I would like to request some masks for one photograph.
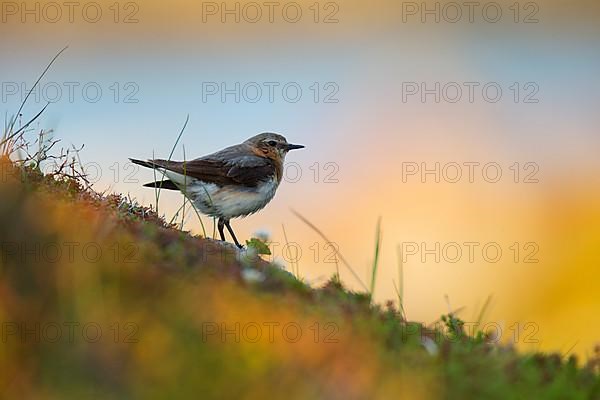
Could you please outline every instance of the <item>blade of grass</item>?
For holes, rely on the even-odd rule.
[[[282,228],[284,236],[285,241],[285,245],[287,250],[288,257],[292,260],[290,253],[289,244],[284,224],[282,224]],[[294,271],[294,261],[290,261],[291,265],[292,272],[299,280],[299,269],[297,265],[296,266],[296,271]]]
[[[184,182],[186,183],[184,186],[182,210],[181,230],[183,231],[184,224],[185,218],[185,209],[187,194],[187,170],[185,146],[186,145],[182,144],[183,158],[183,162]]]
[[[168,161],[171,161],[172,156],[177,146],[177,145],[181,138],[189,121],[189,114],[188,114],[185,121],[183,126],[180,131],[168,157]],[[158,216],[158,206],[162,184],[163,180],[167,173],[163,170],[164,171],[160,171],[162,175],[161,176],[160,183],[158,186],[155,184],[155,192],[156,212]],[[156,172],[157,168],[153,165],[154,166],[153,170],[155,183],[157,181],[156,176]],[[153,150],[153,159],[155,159],[155,155]]]
[[[184,206],[184,205],[181,205],[176,211],[173,216],[169,221],[169,225],[171,225],[175,222],[178,217],[180,212]],[[185,200],[184,203],[185,204]]]
[[[475,324],[474,331],[475,332],[477,331],[478,327],[482,322],[486,312],[491,303],[492,297],[492,295],[489,295],[486,300],[480,312]]]
[[[403,263],[401,246],[399,245],[397,246],[398,268],[398,287],[394,281],[394,284],[395,287],[397,296],[398,296],[399,308],[403,316],[404,320],[407,320],[403,302],[403,289],[404,285],[403,274]]]
[[[581,341],[577,340],[566,352],[562,352],[561,354],[561,358],[564,359],[568,358],[567,357],[572,351],[579,343]]]
[[[0,146],[1,146],[8,142],[29,127],[34,121],[38,119],[50,104],[49,101],[37,114],[24,125],[17,130],[16,132],[12,133],[0,141]],[[13,127],[11,126],[9,131],[12,132]]]
[[[204,224],[198,211],[191,200],[188,197],[188,199],[198,218],[200,222],[203,231],[203,235],[206,239],[206,232]],[[213,206],[212,198],[211,197],[205,186],[199,181],[198,182],[208,197],[210,206]],[[215,239],[216,219],[217,218],[213,217],[213,239]],[[187,177],[185,167],[185,161],[184,164],[184,179],[186,183],[187,181]],[[187,189],[185,189],[183,193],[187,198],[187,195],[185,191]]]
[[[203,234],[205,238],[207,237],[206,234],[205,227],[202,220],[201,216],[196,208],[193,204],[191,200],[188,199],[189,204],[190,202],[191,207],[194,211],[201,224],[202,230],[203,230]]]
[[[155,211],[158,216],[159,214],[159,198],[160,188],[156,185],[157,179],[156,173],[157,169],[153,167],[153,176],[155,184],[154,183],[155,203]],[[155,157],[154,149],[152,158],[154,159]]]
[[[335,252],[340,259],[351,273],[356,280],[361,284],[365,291],[369,291],[367,287],[354,270],[338,250],[333,246]],[[318,228],[307,219],[295,210],[291,209],[292,213],[293,213],[306,224],[318,234],[328,243],[332,243]]]
[[[204,224],[200,215],[194,206],[192,202],[187,196],[187,169],[186,165],[187,161],[186,156],[185,147],[183,144],[183,154],[184,160],[183,164],[184,176],[184,182],[186,182],[186,186],[185,184],[183,193],[184,199],[183,207],[182,224],[182,231],[183,229],[183,224],[185,213],[185,207],[186,199],[189,201],[192,207],[195,211],[202,228],[203,235],[206,239],[206,232]],[[210,200],[210,195],[209,198]],[[211,202],[212,204],[212,199]]]
[[[24,107],[28,99],[33,91],[39,83],[43,78],[55,61],[59,58],[62,53],[68,49],[68,46],[66,46],[56,54],[46,67],[42,73],[38,78],[26,96],[16,114],[17,116],[20,114]],[[11,131],[12,130],[16,121],[16,117],[11,127]]]
[[[31,94],[35,89],[53,64],[68,47],[66,46],[56,54],[49,63],[31,88],[22,102],[16,114],[11,119],[7,126],[5,125],[5,131],[4,129],[2,140],[0,140],[0,147],[4,156],[11,146],[7,147],[4,145],[23,131],[40,116],[50,103],[49,103],[33,118],[30,121],[15,132],[13,132],[16,123],[21,113]]]
[[[189,120],[189,113],[186,117],[186,119],[182,128],[181,129],[179,134],[173,146],[169,155],[168,161],[170,161],[181,138],[188,124]]]
[[[381,244],[381,216],[378,220],[376,229],[375,250],[374,261],[373,261],[371,278],[370,293],[371,299],[373,298],[375,287],[377,273],[379,260],[379,256]]]
[[[339,262],[338,258],[336,254],[334,254],[335,268],[336,272],[335,275],[335,279],[339,282],[340,277],[339,266]],[[336,246],[332,243],[328,243],[327,248],[331,247],[332,248],[333,248],[335,252],[337,250]]]

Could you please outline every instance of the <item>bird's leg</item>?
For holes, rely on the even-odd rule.
[[[218,221],[218,230],[220,235],[221,241],[225,241],[225,237],[223,229],[224,229],[225,223],[225,219],[223,218],[219,218]]]
[[[232,228],[229,220],[225,220],[225,222],[224,223],[233,239],[235,243],[238,248],[242,249],[243,247],[238,241]]]

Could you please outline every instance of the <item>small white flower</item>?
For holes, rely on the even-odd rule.
[[[258,257],[257,253],[255,249],[251,247],[247,247],[243,249],[239,249],[237,253],[237,259],[244,267],[248,268],[255,264]]]
[[[245,268],[244,270],[243,268],[241,275],[245,282],[248,283],[259,283],[264,281],[266,277],[265,276],[262,272],[256,270],[251,268]]]
[[[254,237],[258,238],[259,239],[264,242],[268,242],[271,236],[269,231],[265,230],[259,230],[254,233]]]
[[[421,343],[429,354],[433,356],[437,355],[439,350],[437,345],[434,340],[429,337],[426,336],[421,338]]]
[[[274,256],[271,264],[276,267],[283,270],[287,270],[286,267],[286,263],[284,259],[280,256]]]

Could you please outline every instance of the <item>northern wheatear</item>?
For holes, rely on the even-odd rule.
[[[179,190],[192,201],[193,205],[202,213],[214,217],[218,217],[218,228],[221,240],[225,241],[223,227],[227,228],[237,246],[242,248],[236,237],[230,224],[230,219],[250,215],[260,210],[273,198],[282,178],[284,159],[289,150],[304,148],[304,146],[287,143],[286,138],[276,133],[261,133],[241,143],[197,159],[182,162],[157,159],[145,161],[130,159],[133,163],[158,170],[169,179],[146,184],[143,186],[173,190]]]

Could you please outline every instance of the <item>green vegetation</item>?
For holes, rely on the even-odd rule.
[[[268,249],[260,239],[247,242],[255,251],[240,255],[234,247],[184,233],[151,210],[121,195],[101,195],[83,187],[81,180],[62,173],[43,175],[35,166],[16,165],[5,159],[1,164],[0,193],[0,318],[3,327],[0,348],[0,392],[4,398],[242,398],[438,399],[600,399],[599,357],[580,366],[574,355],[566,359],[556,354],[521,354],[508,346],[493,344],[484,332],[466,333],[463,322],[452,313],[443,316],[438,328],[407,321],[391,302],[383,306],[372,304],[370,292],[357,293],[345,289],[337,274],[323,287],[313,289],[286,271],[259,258]],[[378,261],[374,261],[372,279],[374,283]]]

